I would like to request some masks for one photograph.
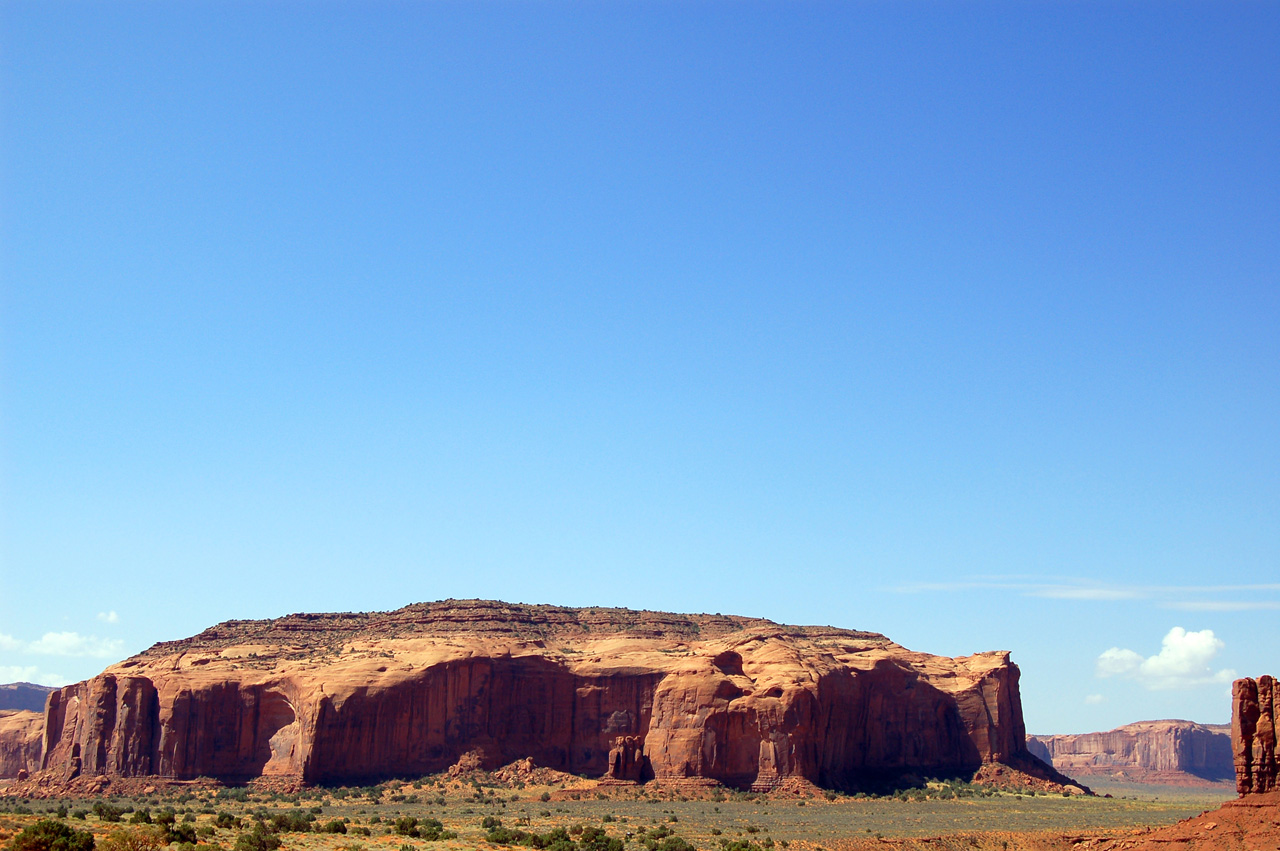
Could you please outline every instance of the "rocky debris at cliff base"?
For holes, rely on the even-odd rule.
[[[1060,782],[1033,775],[1019,769],[998,763],[983,765],[973,776],[970,782],[976,785],[986,786],[1003,791],[1015,791],[1032,790],[1047,793],[1074,795],[1093,795],[1092,791],[1082,784],[1070,782]]]

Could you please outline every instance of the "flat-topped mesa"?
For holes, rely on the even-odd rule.
[[[467,758],[489,769],[530,757],[539,766],[620,782],[713,782],[764,789],[796,776],[827,787],[855,787],[909,774],[921,776],[971,772],[990,762],[1006,764],[1053,782],[1071,782],[1026,752],[1016,667],[1002,651],[953,659],[908,651],[880,634],[824,627],[796,627],[753,618],[452,600],[414,605],[389,613],[297,615],[266,621],[230,621],[185,640],[162,643],[83,682],[53,692],[47,705],[40,778],[55,783],[87,775],[209,777],[238,782],[261,776],[290,777],[314,784],[433,774]]]
[[[1076,776],[1098,774],[1109,775],[1120,774],[1135,779],[1161,777],[1166,783],[1184,776],[1186,781],[1224,781],[1234,777],[1231,742],[1227,727],[1219,725],[1204,725],[1182,720],[1138,721],[1109,731],[1069,735],[1027,736],[1028,750],[1060,771]]]
[[[1240,795],[1269,792],[1280,788],[1277,783],[1277,735],[1276,712],[1277,694],[1276,679],[1264,674],[1256,680],[1249,678],[1238,679],[1233,684],[1232,719],[1231,732],[1237,789]]]

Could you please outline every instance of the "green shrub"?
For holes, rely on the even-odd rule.
[[[255,822],[253,828],[248,832],[238,835],[233,851],[276,851],[282,843],[279,837],[269,831],[263,823]]]
[[[271,823],[274,831],[279,833],[302,832],[310,832],[312,815],[297,810],[280,813],[276,813],[271,816]]]
[[[102,821],[110,823],[116,823],[120,822],[125,810],[111,804],[99,801],[93,804],[92,810],[97,817]]]
[[[9,842],[8,851],[93,851],[95,843],[92,832],[72,828],[64,823],[53,819],[43,819],[24,829]]]

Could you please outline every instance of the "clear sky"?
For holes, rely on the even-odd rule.
[[[880,631],[912,649],[951,655],[1006,648],[1022,668],[1024,709],[1031,732],[1079,732],[1164,716],[1224,723],[1230,677],[1280,671],[1280,4],[1251,2],[781,3],[4,2],[0,11],[0,681],[73,682],[155,642],[187,636],[221,620],[313,611],[375,610],[448,597],[732,613]]]

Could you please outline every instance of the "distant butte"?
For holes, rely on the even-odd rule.
[[[1191,785],[1230,781],[1235,777],[1229,725],[1203,725],[1181,720],[1137,721],[1110,731],[1070,735],[1033,735],[1026,737],[1029,751],[1044,761],[1052,763],[1057,770],[1077,777],[1104,776],[1138,782]]]
[[[438,772],[462,761],[489,770],[520,760],[613,783],[715,784],[765,791],[793,778],[826,787],[857,788],[912,777],[980,774],[1061,789],[1072,782],[1027,752],[1018,686],[1019,670],[1002,651],[952,659],[909,651],[880,634],[827,627],[788,626],[756,618],[448,600],[381,613],[292,615],[268,621],[226,621],[191,638],[161,644],[49,696],[37,758],[27,752],[28,785],[66,788],[118,777],[215,778],[232,783],[269,776],[307,783],[343,783]],[[19,759],[3,763],[12,774]]]

